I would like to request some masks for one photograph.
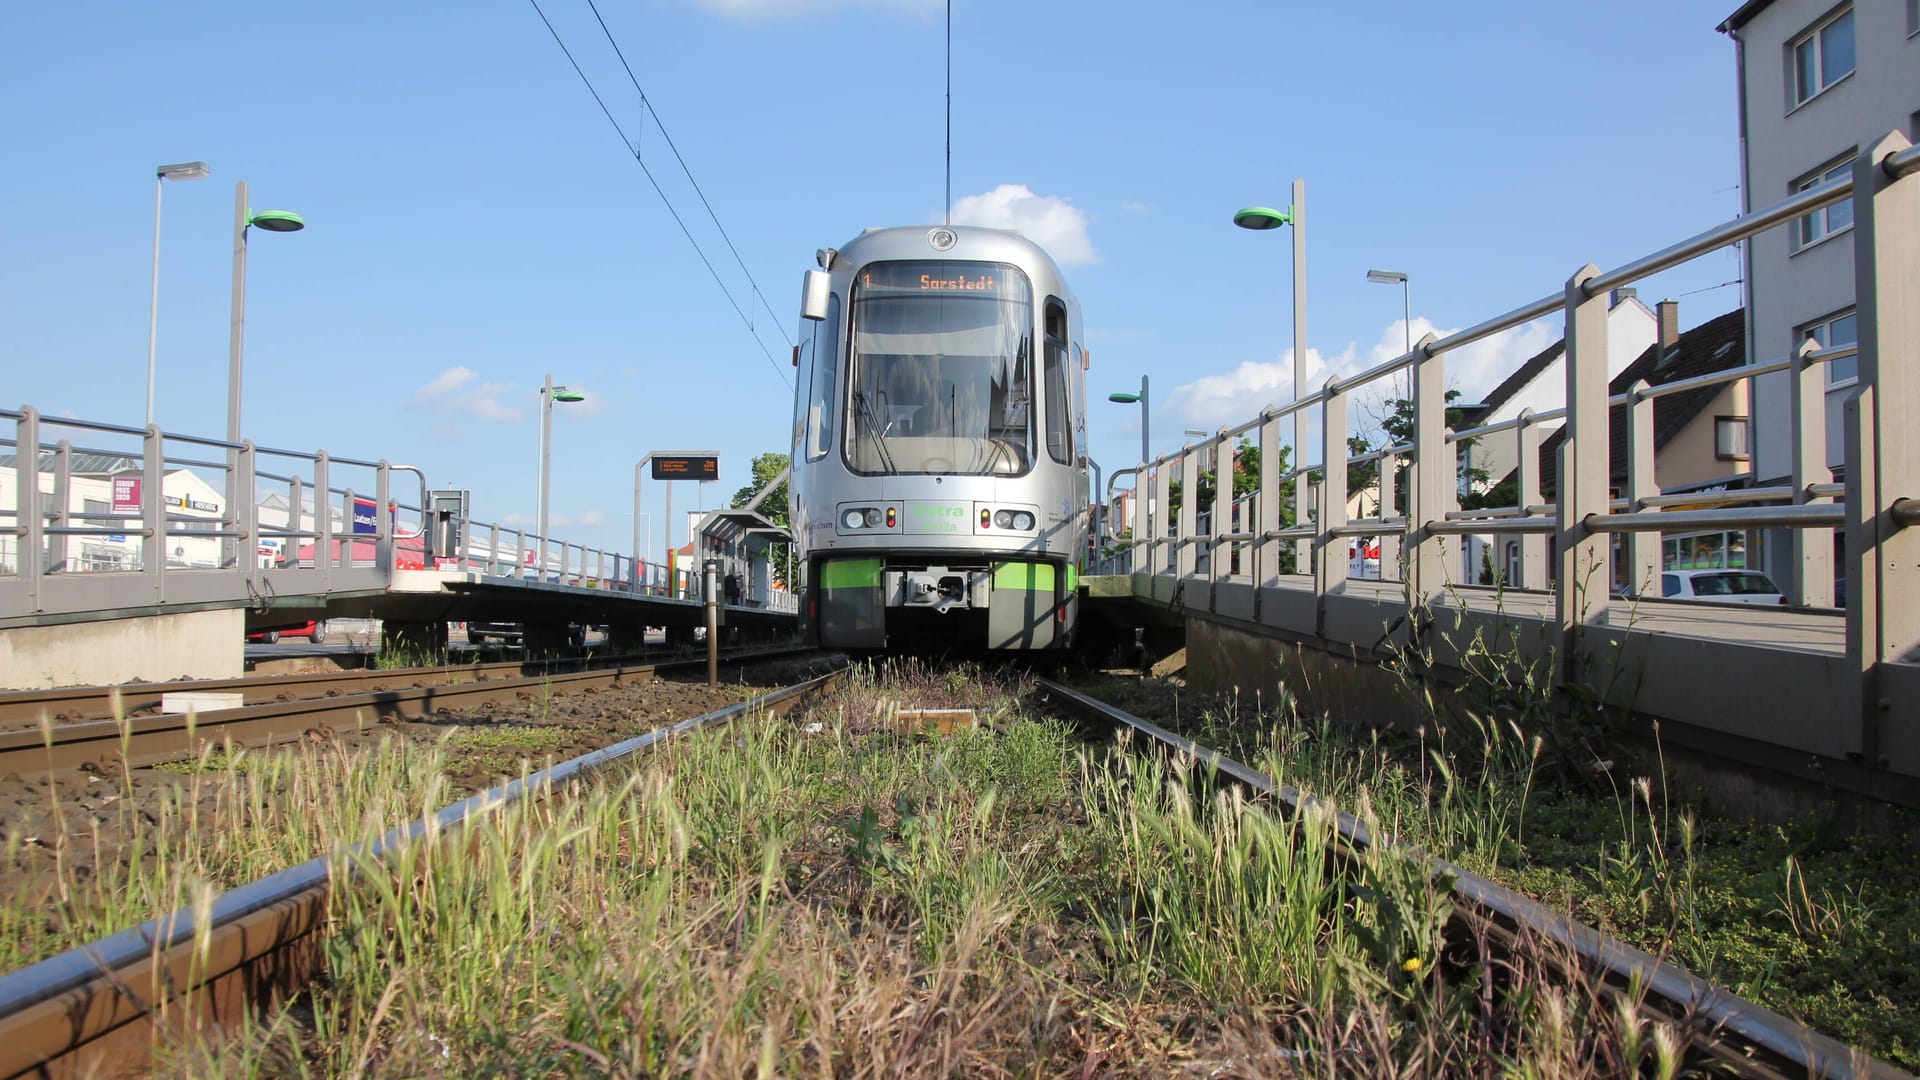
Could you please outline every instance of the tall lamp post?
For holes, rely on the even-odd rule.
[[[237,444],[241,441],[242,389],[245,301],[248,232],[253,225],[270,232],[297,232],[305,227],[300,214],[284,210],[250,211],[248,204],[248,184],[242,179],[236,185],[229,361],[226,441],[233,445],[228,451],[227,515],[231,519],[240,498],[252,499],[253,491],[240,491]],[[238,547],[228,539],[229,562],[240,558]],[[316,492],[316,513],[328,496],[323,492]]]
[[[543,581],[546,577],[547,540],[549,527],[550,465],[550,429],[552,406],[555,401],[573,403],[585,400],[585,395],[553,384],[551,374],[547,374],[541,392],[542,400],[540,454],[538,476],[538,513],[539,517],[538,578]]]
[[[146,425],[151,427],[154,421],[157,329],[157,300],[160,264],[161,210],[162,192],[165,180],[185,181],[209,176],[210,169],[205,163],[196,161],[185,163],[158,166],[156,170],[156,187],[151,301],[150,308],[149,351],[147,372]]]
[[[232,327],[227,337],[227,442],[240,442],[240,369],[246,346],[246,233],[256,225],[269,233],[300,233],[308,224],[291,209],[262,209],[257,214],[246,206],[246,180],[234,185],[234,305],[232,309]]]
[[[1140,464],[1144,465],[1150,460],[1149,415],[1149,377],[1143,374],[1139,393],[1118,392],[1110,394],[1108,400],[1115,403],[1126,404],[1140,403],[1141,408],[1141,449]]]
[[[1401,285],[1403,292],[1403,326],[1405,330],[1405,352],[1411,353],[1410,320],[1410,288],[1408,275],[1404,272],[1376,269],[1370,269],[1366,275],[1366,280],[1372,283]]]
[[[1244,208],[1234,215],[1235,225],[1254,231],[1266,231],[1290,224],[1292,229],[1293,295],[1293,401],[1299,402],[1305,396],[1306,332],[1306,242],[1304,234],[1304,179],[1295,178],[1291,188],[1291,204],[1287,211],[1257,206]],[[1306,431],[1306,410],[1296,409],[1293,413],[1293,441],[1296,469],[1304,466]],[[1295,483],[1295,524],[1304,524],[1309,518],[1309,503],[1306,483]],[[1310,542],[1296,541],[1295,572],[1309,572]]]

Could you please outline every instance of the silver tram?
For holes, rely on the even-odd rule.
[[[840,250],[823,249],[804,283],[789,491],[791,522],[802,572],[802,622],[809,639],[830,647],[873,649],[968,647],[1019,650],[1064,648],[1076,627],[1078,579],[1089,554],[1084,342],[1079,306],[1054,262],[1040,247],[1014,231],[959,226],[868,229]]]

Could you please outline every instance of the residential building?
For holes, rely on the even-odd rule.
[[[1565,403],[1565,342],[1562,338],[1524,362],[1481,400],[1482,408],[1471,411],[1460,426],[1477,426],[1513,420],[1528,408],[1538,413],[1561,408]],[[1668,329],[1677,336],[1677,307],[1663,306],[1661,317],[1650,311],[1631,288],[1623,288],[1611,295],[1607,323],[1607,372],[1612,379],[1656,342],[1662,316],[1675,324]],[[1462,469],[1482,469],[1489,478],[1499,479],[1515,471],[1518,463],[1518,439],[1514,433],[1502,433],[1476,440],[1462,451]],[[1491,552],[1488,536],[1463,537],[1457,572],[1463,582],[1478,582],[1483,568],[1498,565]],[[1537,425],[1543,438],[1561,428],[1563,422],[1555,420]]]
[[[1829,179],[1846,175],[1858,154],[1895,129],[1920,142],[1920,0],[1748,0],[1718,27],[1734,40],[1738,78],[1743,211],[1763,209]],[[1828,346],[1855,342],[1853,205],[1850,199],[1806,215],[1787,226],[1755,237],[1743,251],[1747,304],[1747,354],[1755,364],[1789,356],[1809,335]],[[1790,383],[1784,373],[1756,380],[1753,409],[1755,468],[1760,484],[1786,482],[1791,472]],[[1827,371],[1827,460],[1843,478],[1842,403],[1855,384],[1856,360],[1835,361]],[[1783,531],[1767,534],[1766,565],[1777,582],[1789,587],[1790,555]]]
[[[1662,495],[1740,490],[1753,484],[1753,469],[1746,440],[1749,427],[1749,395],[1745,379],[1735,382],[1686,390],[1657,398],[1653,403],[1655,481]],[[1672,300],[1660,306],[1663,337],[1610,380],[1609,397],[1622,395],[1641,380],[1655,387],[1744,366],[1745,314],[1738,308],[1679,334]],[[1747,567],[1759,540],[1752,530],[1703,530],[1661,534],[1657,562],[1658,569]],[[1614,498],[1627,492],[1629,440],[1627,405],[1613,405],[1609,414],[1610,484]],[[1562,429],[1540,443],[1540,473],[1543,498],[1557,498],[1558,457],[1565,435]],[[1516,534],[1495,537],[1501,571],[1507,580],[1519,579],[1526,540]],[[1633,581],[1623,537],[1614,537],[1614,586],[1636,590],[1648,586],[1647,581]],[[1550,566],[1551,538],[1541,538],[1543,560]]]

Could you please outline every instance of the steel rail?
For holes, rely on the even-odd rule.
[[[112,721],[93,721],[0,733],[0,773],[11,771],[24,775],[93,764],[122,763],[125,767],[138,768],[196,753],[204,746],[230,740],[236,744],[257,746],[292,740],[321,725],[370,725],[385,720],[419,718],[447,709],[472,708],[496,699],[573,691],[615,685],[670,669],[704,667],[705,657],[491,680],[393,688],[353,694],[270,701],[250,706],[188,714],[171,713]],[[780,650],[729,655],[727,663],[744,663],[816,650]]]
[[[432,840],[520,800],[550,793],[556,785],[650,750],[669,739],[701,727],[722,724],[757,711],[784,712],[844,675],[844,669],[665,727],[513,780],[389,831],[378,840],[349,850],[341,860],[325,855],[224,893],[213,900],[200,943],[192,911],[183,909],[0,977],[0,1077],[32,1072],[83,1075],[99,1071],[100,1061],[127,1055],[129,1046],[99,1046],[125,1031],[132,1050],[142,1057],[151,1052],[147,1028],[158,1005],[188,995],[218,993],[220,981],[252,976],[251,1000],[265,998],[261,984],[299,977],[315,962],[288,962],[281,954],[315,947],[333,882],[351,882],[369,862],[388,859],[417,840]]]
[[[1424,866],[1429,878],[1452,877],[1455,894],[1507,933],[1534,933],[1555,946],[1567,949],[1614,986],[1644,986],[1649,997],[1666,1004],[1668,1019],[1691,1017],[1704,1022],[1707,1035],[1736,1037],[1742,1046],[1791,1074],[1812,1077],[1850,1076],[1892,1080],[1915,1080],[1909,1073],[1860,1054],[1832,1038],[1704,981],[1679,967],[1606,935],[1534,900],[1436,856],[1374,837],[1363,821],[1326,800],[1309,795],[1214,750],[1049,678],[1037,683],[1087,713],[1131,729],[1255,791],[1275,797],[1292,815],[1312,810],[1328,814],[1342,842],[1356,851],[1375,847]],[[1719,1049],[1713,1053],[1724,1064],[1750,1072],[1762,1063]]]
[[[457,682],[484,681],[642,663],[672,662],[670,658],[634,653],[402,668],[369,669],[289,675],[255,675],[224,679],[201,679],[0,692],[0,740],[4,740],[8,728],[38,726],[43,715],[57,723],[113,719],[161,707],[163,696],[173,692],[239,692],[245,705],[350,692],[368,692],[404,686],[445,685]],[[768,655],[781,655],[778,648]]]

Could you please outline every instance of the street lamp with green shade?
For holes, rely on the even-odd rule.
[[[1266,207],[1255,206],[1242,209],[1234,215],[1234,223],[1243,228],[1256,231],[1269,230],[1293,223],[1291,216],[1288,212]]]
[[[554,402],[577,403],[586,400],[586,394],[553,383],[549,373],[541,389],[542,403],[537,500],[539,537],[537,545],[538,559],[537,577],[543,581],[546,577],[547,542],[549,529],[550,473],[550,438],[552,406]]]
[[[273,232],[297,232],[305,228],[304,219],[296,212],[280,210],[267,210],[249,214],[247,225]]]
[[[1142,434],[1140,463],[1143,467],[1150,459],[1149,420],[1149,379],[1145,374],[1141,379],[1141,385],[1139,393],[1117,392],[1109,394],[1108,401],[1123,404],[1140,404],[1142,412],[1141,417]]]
[[[297,232],[305,228],[304,219],[296,212],[281,210],[251,211],[248,205],[248,185],[244,179],[236,184],[236,205],[233,258],[229,372],[229,392],[227,441],[238,444],[241,437],[242,378],[244,347],[245,287],[247,259],[247,235],[251,228],[258,227],[264,231],[280,233]]]
[[[1304,232],[1304,179],[1297,178],[1292,181],[1290,205],[1284,210],[1263,206],[1248,206],[1234,214],[1234,223],[1239,227],[1254,231],[1270,231],[1286,225],[1292,225],[1293,294],[1293,400],[1299,402],[1305,395],[1306,331],[1306,250]],[[1306,420],[1305,409],[1296,409],[1293,413],[1293,441],[1296,464],[1304,463]],[[1309,517],[1308,495],[1305,484],[1297,484],[1295,491],[1295,521],[1304,523]],[[1295,547],[1297,568],[1307,568],[1312,546],[1306,541],[1297,541]]]

